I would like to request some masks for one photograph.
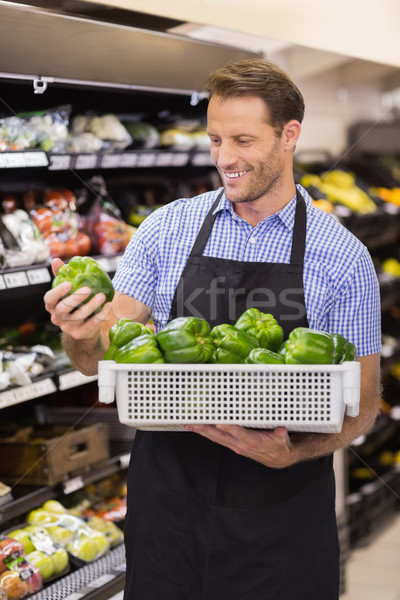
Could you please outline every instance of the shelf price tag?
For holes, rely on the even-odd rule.
[[[112,271],[112,267],[110,259],[106,257],[101,257],[95,260],[100,265],[102,269],[109,273],[110,272]]]
[[[156,159],[155,166],[162,167],[171,166],[173,163],[174,157],[174,153],[170,152],[159,152],[161,153],[157,154]]]
[[[95,154],[81,154],[83,155],[78,155],[76,159],[75,166],[76,169],[91,169],[96,168],[97,162],[97,155]]]
[[[101,162],[101,168],[117,168],[121,166],[121,155],[119,154],[107,154],[102,157]]]
[[[84,376],[81,372],[77,371],[73,371],[68,373],[65,373],[59,376],[59,390],[62,391],[68,389],[74,388],[86,383],[97,380],[97,375],[91,376]]]
[[[185,152],[181,152],[179,153],[175,153],[173,157],[172,165],[176,167],[183,166],[187,165],[189,158],[189,153]]]
[[[13,168],[24,167],[26,166],[25,161],[24,152],[4,152],[0,154],[0,168]]]
[[[51,155],[50,158],[49,170],[66,170],[70,168],[71,159],[71,155]]]
[[[5,289],[6,289],[6,285],[4,279],[4,278],[1,274],[0,276],[0,290]]]
[[[130,453],[125,453],[127,454],[122,455],[119,457],[119,461],[121,469],[124,469],[128,467],[129,466],[130,458]]]
[[[34,151],[30,152],[24,152],[25,167],[48,167],[49,163],[46,153],[43,151]]]
[[[49,394],[54,393],[57,389],[54,383],[50,378],[48,378],[23,386],[14,388],[0,393],[0,408],[6,407]]]
[[[4,278],[5,282],[7,288],[12,288],[21,287],[29,285],[28,278],[25,271],[18,271],[4,274]]]
[[[138,153],[129,153],[129,152],[121,155],[121,159],[120,164],[121,167],[132,167],[136,166],[138,157]]]
[[[203,152],[198,152],[193,155],[191,161],[192,165],[201,167],[202,166],[212,166],[214,163],[209,153]]]
[[[90,582],[89,587],[92,588],[99,588],[103,586],[117,577],[113,574],[103,574],[103,575],[99,577],[95,580]]]
[[[82,477],[80,476],[76,476],[78,477],[74,477],[63,483],[63,490],[65,494],[69,494],[74,492],[84,487],[84,482]]]
[[[137,156],[139,157],[138,158],[137,167],[152,167],[155,165],[156,159],[156,155],[153,153],[142,153]]]
[[[27,271],[27,276],[30,284],[32,285],[44,283],[51,281],[51,277],[49,272],[47,268],[40,268]]]

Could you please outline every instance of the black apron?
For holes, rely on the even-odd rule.
[[[337,600],[339,595],[339,550],[335,511],[335,490],[332,456],[312,460],[284,469],[272,469],[237,454],[194,433],[137,431],[128,474],[128,508],[125,528],[127,570],[124,600]],[[244,310],[253,306],[276,317],[287,335],[296,326],[308,326],[303,292],[303,265],[306,235],[306,211],[304,199],[297,191],[296,213],[290,264],[246,262],[202,256],[215,220],[220,195],[206,216],[176,289],[169,318],[192,315],[204,318],[213,326],[225,322],[233,323]]]

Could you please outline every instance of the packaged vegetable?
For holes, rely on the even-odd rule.
[[[78,196],[78,208],[85,231],[91,236],[92,250],[96,254],[111,255],[119,253],[124,251],[136,229],[126,223],[123,219],[120,211],[112,199],[109,194],[103,176],[96,176],[90,179],[88,183]]]
[[[53,541],[65,549],[71,557],[86,562],[91,562],[107,553],[110,547],[109,541],[103,532],[94,529],[87,524],[85,520],[68,512],[62,513],[57,512],[55,513],[40,507],[32,511],[27,516],[27,521],[32,525],[39,525],[46,530]]]
[[[49,248],[50,256],[66,259],[76,255],[84,255],[88,254],[91,248],[91,241],[89,235],[83,231],[76,209],[76,204],[75,195],[68,189],[53,190],[45,191],[43,204],[36,206],[30,210],[30,214],[34,222]]]
[[[4,196],[2,203],[2,207],[5,214],[2,217],[2,222],[8,230],[13,236],[19,248],[20,252],[16,251],[20,255],[19,264],[30,264],[44,262],[48,259],[50,254],[48,246],[43,239],[37,227],[27,212],[18,207],[17,198],[13,195],[9,194]],[[6,258],[5,263],[6,267],[16,266],[6,251],[5,254]]]

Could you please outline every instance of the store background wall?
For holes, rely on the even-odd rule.
[[[301,138],[297,147],[298,152],[324,150],[334,156],[340,156],[348,147],[347,130],[350,125],[361,120],[377,122],[388,118],[388,107],[383,105],[382,96],[389,89],[398,85],[400,61],[400,4],[395,0],[367,0],[361,9],[346,0],[329,0],[323,3],[313,0],[308,0],[297,5],[289,0],[250,0],[246,3],[229,0],[171,0],[167,3],[155,0],[150,4],[142,0],[100,0],[96,5],[119,8],[182,21],[182,25],[172,28],[172,32],[192,38],[221,43],[253,51],[274,61],[290,74],[303,92],[306,102],[306,114]],[[89,6],[94,3],[84,0],[82,4]]]

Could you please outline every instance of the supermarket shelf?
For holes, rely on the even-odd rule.
[[[399,237],[400,217],[400,208],[390,203],[386,203],[375,212],[370,214],[351,214],[340,218],[343,225],[347,228],[366,245],[371,250],[397,242]]]
[[[102,464],[90,467],[88,471],[68,479],[54,486],[47,486],[31,488],[16,488],[12,490],[13,498],[9,502],[0,506],[0,524],[6,523],[12,519],[23,516],[31,510],[36,508],[48,500],[58,498],[62,495],[67,495],[81,489],[87,485],[94,482],[99,481],[115,473],[125,470],[129,466],[130,452],[124,451],[110,458]],[[15,497],[20,493],[20,497]]]
[[[97,380],[97,375],[91,376],[86,376],[78,371],[72,369],[61,373],[52,373],[45,377],[26,385],[13,387],[0,392],[0,409],[45,396],[55,392],[73,388]]]
[[[47,290],[53,277],[51,271],[51,264],[49,262],[37,264],[27,265],[0,270],[0,290],[4,291],[11,290],[16,290],[20,292],[30,292],[34,286],[44,286]],[[111,275],[115,270],[123,254],[120,253],[108,256],[98,255],[93,257],[100,265],[106,271]]]
[[[123,545],[120,545],[109,551],[105,556],[82,567],[64,577],[51,585],[46,586],[43,590],[31,596],[30,600],[62,600],[67,598],[77,600],[105,600],[114,594],[123,589],[125,581],[125,549]]]
[[[156,150],[136,150],[104,154],[89,153],[71,154],[55,154],[47,153],[42,150],[0,152],[0,169],[31,168],[45,168],[51,171],[78,170],[134,168],[187,167],[187,166],[200,167],[213,166],[213,162],[208,151],[191,151],[154,149]]]

